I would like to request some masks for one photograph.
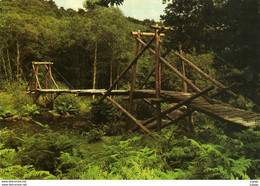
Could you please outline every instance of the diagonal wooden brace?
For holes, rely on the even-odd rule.
[[[102,102],[105,97],[109,95],[112,90],[116,85],[118,82],[127,72],[137,61],[139,59],[146,49],[148,49],[152,43],[155,39],[155,37],[153,37],[147,44],[147,45],[143,47],[140,51],[135,57],[132,61],[124,70],[119,76],[113,83],[106,92],[100,99],[98,102],[98,104]],[[162,29],[161,30],[160,29],[158,33],[159,35],[161,31],[162,32],[163,29]]]
[[[144,81],[140,86],[138,89],[142,89],[145,84],[146,84],[153,74],[155,70],[155,68],[153,68],[147,76]],[[169,50],[167,50],[162,56],[163,58],[168,54]]]
[[[219,95],[223,93],[223,92],[227,92],[227,90],[228,90],[232,87],[238,84],[236,83],[234,83],[232,84],[227,87],[223,88],[218,92],[216,94],[209,96],[212,98],[214,98]]]
[[[195,90],[198,94],[201,90],[195,85],[187,78],[182,74],[175,68],[164,59],[165,58],[160,57],[160,60],[170,69],[174,72],[182,79],[194,90]],[[203,97],[207,102],[212,103],[213,103],[213,101],[209,96],[205,95],[203,95]],[[147,46],[147,44],[140,39],[137,38],[137,39],[143,46]],[[154,55],[155,55],[155,51],[151,48],[149,46],[148,50]]]
[[[145,132],[151,136],[152,138],[156,139],[156,137],[145,127],[127,111],[119,104],[114,100],[108,96],[105,96],[107,99],[115,105],[127,116],[137,125]],[[104,93],[100,93],[104,96],[106,94]]]
[[[189,111],[188,111],[180,116],[174,120],[170,120],[172,121],[162,126],[162,129],[175,123],[179,124],[178,123],[178,121],[182,120],[183,119],[193,113],[195,111],[192,109]],[[179,126],[183,128],[182,124],[181,126],[180,124]],[[188,129],[184,128],[185,129],[187,130]]]
[[[161,112],[160,116],[163,117],[167,114],[170,113],[175,110],[179,108],[183,105],[187,105],[188,104],[193,100],[205,94],[214,88],[213,86],[210,87],[205,89],[196,94],[185,100],[180,102],[176,105],[162,112]],[[154,116],[144,121],[142,124],[144,126],[154,121],[155,119],[156,121],[157,116]],[[129,130],[130,131],[136,129],[136,127]]]
[[[222,84],[207,74],[191,62],[187,59],[181,55],[177,52],[171,49],[170,51],[177,56],[182,60],[187,63],[187,64],[198,72],[204,77],[208,80],[210,81],[220,88],[224,89],[227,93],[236,98],[239,96],[230,90],[229,91],[229,87],[227,87]]]

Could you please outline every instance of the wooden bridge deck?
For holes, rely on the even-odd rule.
[[[202,98],[200,97],[193,100],[189,105],[193,109],[219,119],[248,127],[253,128],[260,128],[260,114],[239,109],[235,108],[228,104],[220,102],[217,102],[213,104],[207,102]],[[53,89],[42,89],[40,90],[31,91],[41,94],[51,93],[62,94],[67,94],[90,95],[101,95],[107,91],[104,89],[99,90],[95,89],[77,90]],[[166,98],[171,99],[174,101],[182,101],[187,99],[194,95],[193,93],[189,93],[170,91],[165,91],[161,90],[161,98]],[[155,90],[134,90],[134,98],[143,97],[155,97]],[[128,96],[130,91],[128,90],[112,90],[111,95],[123,95]]]

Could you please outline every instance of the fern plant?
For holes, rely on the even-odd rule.
[[[13,180],[18,179],[55,179],[57,178],[48,172],[50,171],[36,171],[33,165],[28,165],[22,166],[21,164],[21,160],[19,160],[18,155],[14,149],[8,149],[4,148],[4,144],[0,144],[0,156],[1,160],[0,167],[0,177],[3,179]]]
[[[55,108],[57,113],[62,114],[60,115],[72,114],[76,114],[80,112],[81,105],[81,101],[80,98],[76,97],[73,95],[63,95],[59,97],[55,100],[55,104],[56,106]]]

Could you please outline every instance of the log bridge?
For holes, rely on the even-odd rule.
[[[198,111],[218,119],[252,128],[260,128],[260,114],[239,109],[225,103],[213,101],[212,98],[220,93],[225,92],[236,99],[239,96],[231,90],[233,84],[230,86],[226,86],[222,84],[215,79],[211,77],[190,61],[184,57],[181,47],[181,43],[179,43],[179,52],[168,48],[166,53],[162,55],[160,53],[161,38],[166,35],[162,32],[165,30],[174,30],[176,29],[156,25],[151,27],[156,31],[153,33],[148,33],[139,31],[130,33],[136,41],[135,54],[134,59],[130,62],[107,90],[103,89],[82,89],[78,90],[60,89],[53,77],[51,68],[52,62],[32,62],[33,72],[31,81],[30,92],[31,94],[40,95],[52,94],[50,102],[54,103],[55,98],[61,94],[73,94],[81,96],[94,95],[100,95],[101,97],[98,103],[100,103],[106,98],[119,108],[129,119],[126,123],[135,123],[137,126],[129,130],[130,131],[138,127],[155,139],[156,137],[149,129],[150,124],[156,120],[156,125],[157,131],[174,123],[176,123],[181,119],[189,116],[190,126],[194,127],[193,116],[193,111]],[[138,60],[147,49],[154,57],[155,61],[151,71],[144,80],[140,87],[136,88],[136,71]],[[169,91],[161,89],[161,83],[162,65],[175,73],[183,82],[183,92]],[[141,99],[156,110],[156,115],[142,122],[137,120],[133,115],[133,99]],[[211,83],[209,87],[203,90],[202,90],[186,77],[185,70],[186,66],[193,69],[208,81]],[[132,69],[131,84],[130,90],[114,90],[121,78]],[[165,56],[170,52],[177,56],[181,65],[181,71],[178,70],[165,59]],[[169,114],[182,106],[185,105],[187,109],[182,115],[177,118],[173,119]],[[155,74],[155,90],[142,89],[146,84],[153,74]],[[122,96],[128,103],[128,107],[124,108],[111,97],[112,96]],[[168,102],[176,103],[173,106],[165,110],[161,110],[161,103]],[[219,93],[210,96],[209,92],[216,87],[220,89]],[[40,67],[44,66],[45,71],[41,79],[38,77]],[[146,44],[140,37],[150,37],[151,39]],[[165,118],[170,122],[162,125],[162,119]],[[193,92],[188,93],[188,85],[193,91]],[[154,50],[151,46],[154,41],[155,45]],[[42,81],[45,81],[45,86],[41,86]]]

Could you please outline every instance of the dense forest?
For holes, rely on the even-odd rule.
[[[32,61],[53,61],[53,75],[60,87],[70,89],[107,89],[135,56],[135,41],[130,33],[134,31],[155,32],[150,26],[157,24],[175,29],[165,31],[166,38],[162,38],[161,53],[167,53],[169,48],[182,52],[184,56],[209,75],[225,85],[235,84],[230,88],[240,96],[235,99],[224,93],[215,97],[213,101],[222,101],[240,109],[259,113],[260,109],[259,26],[259,9],[260,3],[256,0],[161,0],[167,5],[160,21],[142,20],[124,16],[118,7],[125,1],[121,0],[85,0],[83,9],[78,10],[59,8],[53,0],[0,0],[0,7],[0,175],[1,179],[82,179],[86,180],[99,179],[132,179],[161,179],[165,180],[182,179],[260,179],[260,134],[259,129],[253,129],[217,120],[201,113],[194,112],[194,129],[189,124],[189,119],[185,118],[175,125],[171,125],[160,131],[153,131],[156,140],[138,130],[127,132],[129,128],[126,123],[126,116],[107,100],[97,105],[99,97],[81,97],[73,95],[60,95],[55,101],[55,109],[42,95],[36,100],[27,93],[32,74]],[[153,67],[155,58],[146,51],[138,61],[136,88],[140,86]],[[183,91],[182,80],[163,67],[162,76],[162,90]],[[152,108],[141,100],[135,99],[133,105],[136,118],[141,121],[153,116],[155,112]],[[207,88],[210,84],[191,69],[186,68],[186,76],[202,89]],[[131,73],[127,73],[115,88],[129,90],[131,85]],[[179,58],[169,53],[165,58],[181,71],[181,64]],[[152,76],[144,87],[148,89],[154,89],[156,79]],[[169,108],[171,104],[163,103],[162,110]],[[127,101],[116,99],[122,105],[126,106]],[[188,92],[194,91],[188,87]]]

